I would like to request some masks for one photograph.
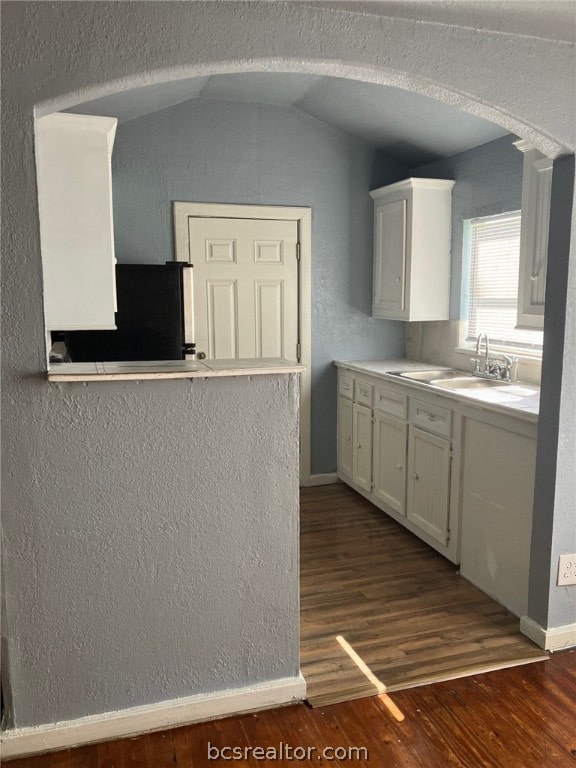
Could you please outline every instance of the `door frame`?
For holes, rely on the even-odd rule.
[[[299,460],[300,474],[300,485],[310,484],[311,472],[311,280],[311,239],[312,209],[307,207],[244,205],[217,203],[205,203],[174,201],[173,206],[174,248],[174,260],[186,253],[186,261],[190,262],[188,217],[254,219],[273,219],[298,222],[299,259],[298,278],[300,361],[305,368],[304,372],[300,374],[300,456]]]

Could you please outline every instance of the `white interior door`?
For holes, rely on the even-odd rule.
[[[298,223],[292,220],[202,217],[190,216],[188,220],[189,258],[194,267],[194,332],[198,357],[209,359],[280,358],[295,361],[299,359],[298,284]]]
[[[197,229],[191,219],[222,223],[230,219],[236,225],[244,220],[264,224],[273,222],[277,225],[288,224],[288,236],[283,247],[283,259],[290,275],[289,288],[284,283],[281,291],[276,290],[276,297],[280,292],[284,301],[282,309],[286,324],[296,313],[296,332],[291,320],[291,339],[284,338],[284,354],[287,359],[294,359],[295,355],[288,352],[294,347],[294,337],[299,345],[299,360],[305,368],[300,375],[300,480],[302,485],[313,485],[317,483],[311,480],[311,260],[312,213],[310,208],[289,206],[242,205],[219,203],[206,203],[175,201],[173,205],[175,257],[179,261],[190,261],[196,269],[185,270],[185,277],[189,279],[185,296],[191,297],[193,293],[193,272],[204,273],[206,243],[203,251],[191,242],[190,231]],[[266,248],[261,242],[259,266],[265,269],[262,279],[275,280],[274,262],[279,260],[272,247]],[[186,342],[198,342],[198,336],[194,327],[194,311],[186,314]],[[206,331],[202,347],[197,347],[200,351],[209,352]],[[280,227],[274,226],[273,244],[284,239],[276,234]],[[263,347],[268,346],[270,329],[266,326]],[[208,299],[204,298],[204,315],[207,316]],[[292,302],[288,297],[293,295],[296,290],[297,300]],[[221,278],[234,280],[236,276],[232,274]],[[297,257],[286,261],[288,252]],[[220,234],[211,234],[213,238],[220,239]],[[259,236],[264,242],[268,237]],[[298,241],[296,255],[296,237]]]

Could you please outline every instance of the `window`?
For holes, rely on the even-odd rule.
[[[470,259],[470,277],[467,343],[474,342],[479,333],[487,333],[492,345],[513,351],[541,354],[543,339],[543,331],[516,328],[519,272],[521,213],[517,211],[499,215],[469,220],[465,240],[468,244]]]

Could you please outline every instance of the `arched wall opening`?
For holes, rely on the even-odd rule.
[[[337,62],[325,63],[315,59],[295,61],[287,58],[282,60],[270,59],[213,62],[170,69],[160,69],[136,74],[62,94],[34,106],[34,114],[37,119],[53,112],[69,109],[84,103],[113,95],[120,95],[129,91],[151,88],[189,79],[229,74],[263,73],[311,74],[337,77],[354,81],[394,87],[434,99],[444,104],[457,108],[506,128],[511,133],[532,143],[546,155],[552,158],[571,153],[569,148],[522,119],[521,115],[515,115],[472,94],[458,91],[447,85],[413,76],[407,71],[361,67]]]
[[[457,90],[444,83],[432,82],[402,70],[360,66],[349,63],[332,62],[328,64],[317,59],[295,60],[287,57],[282,59],[239,59],[235,61],[209,61],[174,68],[150,70],[67,93],[37,104],[33,110],[36,119],[52,112],[72,108],[86,102],[141,89],[158,88],[170,83],[215,75],[247,73],[289,73],[327,75],[348,79],[360,83],[371,83],[398,88],[434,99],[495,123],[531,143],[551,158],[567,158],[570,163],[569,148],[524,119],[521,114],[514,114],[473,94]],[[541,510],[549,505],[554,494],[553,488],[554,462],[550,461],[550,442],[556,442],[550,430],[540,432],[537,478],[546,478],[546,484],[536,482],[538,490],[535,513],[535,524],[538,534],[534,541],[534,550],[531,568],[531,594],[537,596],[532,602],[534,615],[544,624],[548,599],[549,576],[554,567],[550,562],[546,542],[551,545],[550,532]],[[555,350],[552,356],[545,354],[545,374],[543,384],[547,399],[553,409],[557,409],[559,405],[558,383],[562,377],[558,343]],[[568,221],[565,210],[555,214],[554,220],[563,231],[555,234],[554,241],[566,243]],[[567,187],[571,183],[564,170],[555,196],[557,211],[561,200],[565,208]],[[567,264],[558,265],[552,260],[553,272],[558,266],[558,274],[549,281],[557,287],[565,282],[567,274]],[[558,334],[560,322],[557,310],[550,324]],[[556,301],[555,310],[564,305]]]

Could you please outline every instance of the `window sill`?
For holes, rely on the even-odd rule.
[[[505,354],[516,360],[519,364],[537,367],[541,367],[542,359],[541,353],[531,354],[527,352],[519,352],[504,348],[495,346],[490,348],[490,357]],[[476,347],[471,347],[459,346],[454,349],[455,353],[465,354],[471,357],[476,357]],[[478,356],[482,358],[484,353],[482,351]]]

